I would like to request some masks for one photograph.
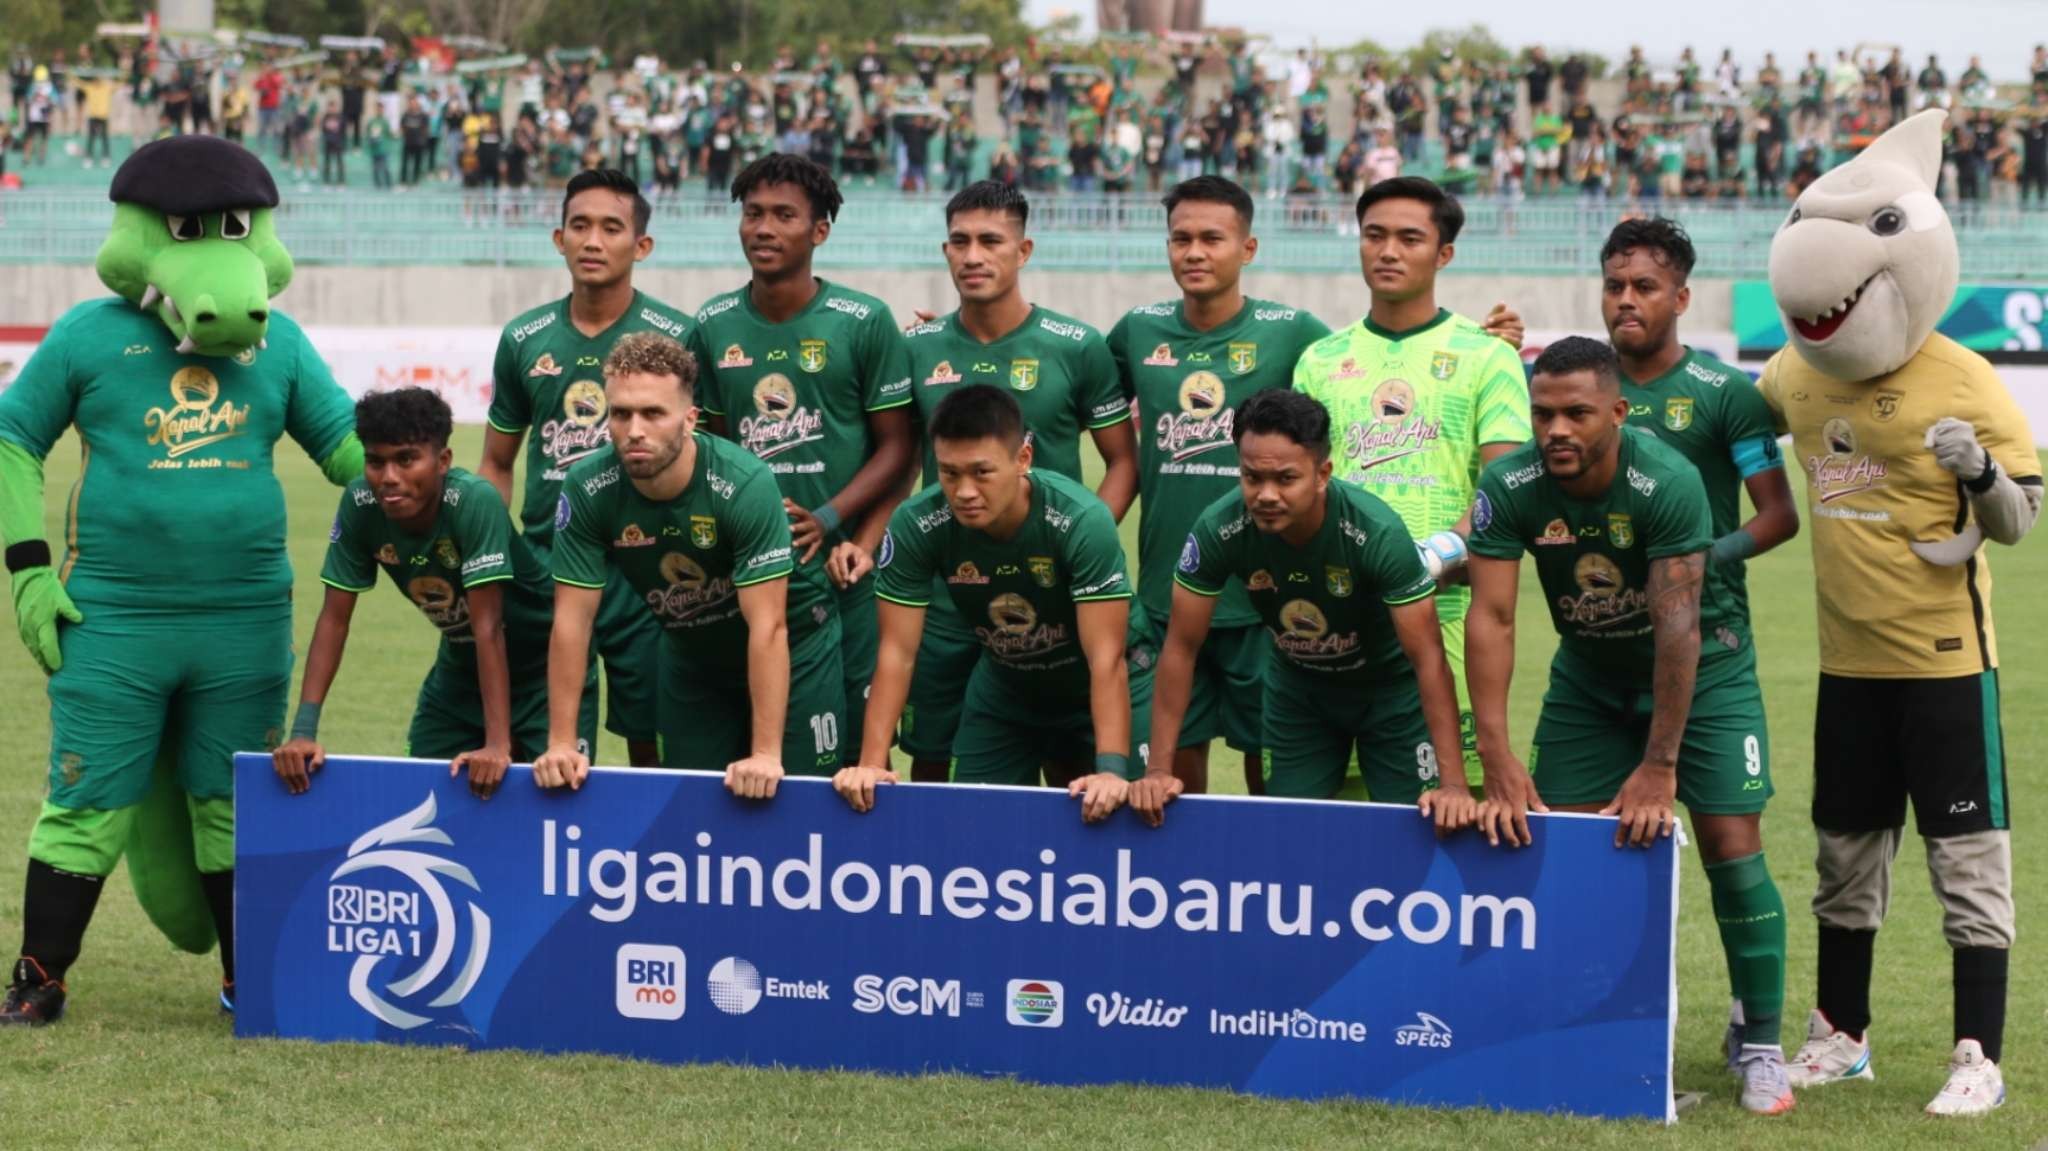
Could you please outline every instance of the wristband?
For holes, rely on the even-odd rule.
[[[1965,487],[1971,494],[1984,494],[1994,486],[1999,475],[1997,464],[1987,453],[1985,470],[1975,479],[1963,481]]]
[[[1719,566],[1727,563],[1746,560],[1756,554],[1757,546],[1755,539],[1746,529],[1739,528],[1713,541],[1710,553],[1710,566]]]
[[[1112,774],[1122,778],[1127,772],[1129,759],[1128,755],[1109,753],[1098,753],[1094,758],[1095,772]]]
[[[50,566],[53,557],[47,541],[36,539],[22,541],[6,548],[4,554],[5,566],[10,573],[16,573],[30,568]]]
[[[818,523],[822,532],[827,535],[835,534],[843,522],[837,510],[829,502],[809,512]]]
[[[316,739],[319,720],[322,707],[321,703],[302,700],[298,706],[290,732],[290,739]]]

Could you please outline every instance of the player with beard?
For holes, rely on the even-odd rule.
[[[1797,535],[1799,520],[1768,406],[1748,375],[1680,342],[1677,323],[1690,303],[1689,276],[1696,254],[1684,230],[1670,219],[1625,219],[1611,233],[1602,250],[1603,315],[1630,405],[1629,425],[1653,434],[1693,463],[1705,485],[1715,538],[1705,579],[1718,588],[1726,609],[1723,625],[1702,642],[1728,651],[1754,671],[1756,659],[1748,606],[1744,562]],[[1693,810],[1693,830],[1705,868],[1731,981],[1732,1007],[1725,1047],[1730,1070],[1738,1069],[1745,1048],[1779,1046],[1784,993],[1786,926],[1783,901],[1765,862],[1760,809],[1737,811]],[[1768,733],[1759,722],[1754,744],[1743,745],[1744,764],[1757,763],[1759,782],[1768,754]],[[1740,517],[1745,490],[1757,510],[1746,522]]]
[[[698,396],[710,427],[769,464],[782,492],[800,568],[822,571],[834,586],[841,635],[845,730],[834,734],[844,763],[858,762],[869,679],[876,660],[877,627],[871,557],[904,495],[916,454],[909,364],[904,335],[881,300],[813,275],[813,253],[828,240],[843,198],[829,172],[806,158],[774,152],[748,165],[732,182],[732,199],[741,205],[738,235],[753,277],[747,286],[715,297],[700,309],[689,341],[703,374]]]
[[[479,473],[511,507],[514,472],[525,442],[525,482],[520,508],[524,539],[546,560],[551,549],[558,498],[566,472],[576,461],[602,453],[610,441],[601,364],[619,339],[631,333],[656,330],[682,341],[691,324],[683,314],[634,288],[633,267],[651,253],[654,242],[648,230],[652,210],[633,181],[613,169],[581,171],[566,185],[561,222],[552,237],[572,276],[571,294],[518,316],[503,330],[494,364],[492,398]],[[596,644],[604,665],[608,729],[626,739],[630,763],[638,767],[658,764],[656,702],[660,628],[621,577],[606,589],[596,625]]]
[[[913,326],[907,334],[916,407],[927,430],[940,402],[961,387],[982,383],[1007,388],[1023,412],[1035,468],[1082,482],[1081,435],[1086,430],[1106,466],[1095,493],[1120,521],[1137,491],[1136,454],[1129,407],[1118,386],[1116,369],[1101,334],[1082,322],[1027,300],[1019,284],[1020,271],[1030,258],[1033,242],[1025,235],[1030,204],[1022,192],[991,180],[961,190],[947,205],[947,237],[942,249],[961,302],[957,312]],[[946,782],[962,703],[962,690],[981,655],[981,645],[948,596],[935,593],[929,608],[898,742],[911,759],[913,781]],[[938,483],[938,464],[932,440],[926,437],[922,481],[928,488]],[[984,572],[941,572],[943,581],[979,579]]]
[[[662,766],[694,770],[724,770],[727,787],[742,798],[772,798],[785,771],[828,775],[840,763],[836,748],[843,689],[831,590],[819,566],[794,564],[789,522],[775,478],[765,465],[729,441],[698,431],[695,360],[679,343],[657,332],[621,338],[604,364],[612,442],[604,451],[573,466],[558,501],[554,554],[555,614],[549,657],[549,746],[533,765],[540,787],[581,787],[590,759],[577,745],[576,722],[593,623],[615,571],[636,591],[666,633],[659,676]]]

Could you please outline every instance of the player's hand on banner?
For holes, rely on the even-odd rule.
[[[789,517],[792,534],[792,542],[798,564],[808,563],[823,544],[825,535],[822,525],[812,513],[786,497],[783,504]]]
[[[1525,336],[1525,328],[1521,316],[1505,302],[1497,302],[1482,321],[1482,327],[1485,332],[1507,343],[1518,351],[1522,348]]]
[[[49,566],[39,566],[16,572],[12,582],[13,601],[19,633],[25,646],[46,675],[53,674],[62,667],[58,620],[74,624],[82,622],[82,615],[70,599],[62,583]]]
[[[1148,825],[1155,828],[1163,825],[1164,809],[1167,804],[1183,793],[1184,783],[1169,771],[1148,772],[1129,787],[1127,800],[1130,806]]]
[[[1978,443],[1973,424],[1953,417],[1940,420],[1931,426],[1925,436],[1925,446],[1933,452],[1939,466],[1965,480],[1977,480],[1983,475],[1990,463],[1987,451]]]
[[[1477,822],[1481,806],[1479,799],[1464,784],[1447,784],[1423,792],[1418,800],[1418,810],[1424,817],[1432,819],[1439,837],[1447,836]]]
[[[1676,768],[1643,763],[1630,774],[1613,800],[1597,814],[1618,815],[1620,820],[1615,837],[1615,846],[1650,847],[1658,837],[1669,837],[1675,828]]]
[[[295,737],[273,750],[273,766],[290,795],[304,794],[310,787],[310,774],[324,766],[325,752],[321,744],[308,737]]]
[[[731,763],[727,767],[724,783],[727,789],[740,799],[771,799],[785,773],[780,759],[756,754]]]
[[[832,777],[832,787],[857,812],[865,813],[873,809],[877,785],[898,783],[900,777],[892,770],[869,766],[852,766],[843,768]]]
[[[568,787],[575,791],[587,777],[590,766],[589,758],[572,743],[558,743],[550,746],[533,764],[533,777],[536,785],[545,788]]]
[[[1106,819],[1125,803],[1131,784],[1121,776],[1108,772],[1098,772],[1075,780],[1069,786],[1069,796],[1082,799],[1083,822],[1096,822]]]
[[[852,541],[842,541],[830,550],[826,563],[826,572],[835,587],[843,589],[850,586],[874,570],[873,558],[859,544]]]
[[[1486,764],[1483,802],[1476,821],[1491,845],[1498,846],[1504,838],[1510,846],[1525,846],[1532,842],[1527,816],[1529,812],[1547,813],[1549,809],[1542,802],[1532,779],[1522,762],[1510,755],[1502,757],[1502,762]]]
[[[511,762],[511,750],[505,747],[487,746],[481,749],[461,753],[451,762],[450,776],[455,777],[467,768],[471,793],[480,799],[489,799],[504,778]]]

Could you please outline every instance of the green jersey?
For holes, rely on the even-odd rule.
[[[1610,490],[1599,500],[1585,502],[1565,494],[1547,472],[1539,448],[1528,444],[1491,463],[1482,477],[1472,510],[1471,554],[1510,561],[1531,552],[1560,642],[1560,654],[1598,672],[1639,685],[1649,684],[1654,666],[1654,643],[1648,596],[1649,569],[1653,560],[1705,551],[1712,544],[1711,515],[1700,475],[1679,453],[1645,432],[1623,427],[1617,469]],[[1703,656],[1717,646],[1740,647],[1726,628],[1732,617],[1718,586],[1708,583],[1701,592],[1700,617]]]
[[[1115,365],[1101,334],[1088,325],[1035,305],[1022,326],[988,344],[969,335],[960,325],[957,312],[909,329],[907,336],[912,391],[919,419],[928,425],[941,400],[959,387],[978,383],[1006,387],[1021,407],[1033,450],[1033,471],[1048,470],[1081,481],[1081,431],[1108,427],[1130,419],[1129,405],[1118,386]],[[928,486],[937,484],[937,459],[927,434],[923,457],[923,483]]]
[[[1710,507],[1712,530],[1717,539],[1738,529],[1742,524],[1741,496],[1744,482],[1752,475],[1784,466],[1769,406],[1747,374],[1697,350],[1689,350],[1666,374],[1640,385],[1624,379],[1624,392],[1630,400],[1629,425],[1647,430],[1683,455],[1700,473]],[[1730,610],[1730,626],[1747,632],[1749,617],[1744,563],[1738,560],[1712,565],[1706,579],[1720,586]]]
[[[568,468],[580,459],[603,452],[611,444],[602,363],[620,337],[641,331],[658,331],[685,342],[692,325],[682,314],[637,290],[625,313],[610,328],[587,338],[571,321],[567,297],[521,314],[503,329],[494,361],[492,399],[486,416],[490,426],[508,434],[527,434],[521,518],[526,537],[537,547],[550,547],[559,492]]]
[[[693,438],[697,454],[692,475],[681,495],[663,502],[646,498],[623,473],[617,453],[610,448],[571,467],[558,501],[552,562],[555,581],[588,588],[604,588],[612,567],[618,568],[660,621],[677,651],[691,667],[745,674],[748,629],[738,601],[738,589],[774,579],[787,579],[788,640],[792,651],[833,618],[833,598],[820,565],[794,566],[790,528],[779,490],[765,465],[729,442],[699,431]]]
[[[1290,667],[1319,676],[1343,676],[1364,686],[1412,675],[1412,669],[1394,631],[1388,608],[1434,596],[1437,585],[1423,565],[1412,537],[1398,516],[1375,496],[1346,484],[1329,484],[1324,520],[1313,539],[1300,548],[1255,528],[1240,494],[1224,495],[1202,512],[1186,539],[1174,579],[1200,596],[1218,596],[1232,578],[1240,580],[1274,643],[1276,655]]]
[[[748,287],[715,297],[698,311],[691,345],[701,369],[696,401],[706,412],[724,417],[726,435],[769,465],[783,495],[807,509],[818,509],[845,488],[871,453],[867,413],[911,404],[911,383],[904,338],[887,306],[873,297],[821,279],[814,297],[802,311],[783,323],[770,323],[753,308]]]
[[[448,471],[436,520],[425,533],[413,536],[385,515],[366,479],[354,479],[341,497],[320,579],[327,585],[357,595],[373,590],[380,567],[441,633],[438,661],[473,682],[477,663],[466,591],[487,584],[503,584],[502,617],[508,661],[514,685],[545,678],[553,608],[553,591],[545,563],[514,529],[508,512],[493,485],[459,467]]]
[[[1417,329],[1395,334],[1366,319],[1313,345],[1295,367],[1294,387],[1325,403],[1338,444],[1337,477],[1363,486],[1395,510],[1418,540],[1454,527],[1471,504],[1480,467],[1480,446],[1495,443],[1526,443],[1532,436],[1526,380],[1517,351],[1467,318],[1440,309],[1434,319]],[[1447,589],[1438,607],[1446,623],[1462,620],[1470,591],[1463,586]]]
[[[1029,510],[1016,536],[1004,541],[956,523],[941,488],[925,487],[897,508],[877,555],[877,595],[885,601],[922,608],[932,601],[935,582],[942,582],[952,603],[987,651],[987,658],[1039,694],[1086,698],[1090,677],[1076,624],[1078,603],[1133,598],[1117,526],[1105,505],[1081,483],[1058,474],[1033,470],[1030,476]],[[1136,638],[1145,635],[1143,608],[1132,604],[1130,632]]]
[[[83,462],[66,513],[64,558],[60,574],[77,604],[192,610],[288,603],[291,592],[284,493],[274,471],[274,445],[287,434],[315,460],[325,460],[354,432],[354,406],[294,320],[272,310],[265,349],[219,358],[175,353],[175,341],[159,319],[121,298],[104,298],[76,305],[54,324],[11,386],[0,394],[0,438],[44,459],[71,424],[79,427]]]
[[[1140,502],[1138,595],[1151,614],[1163,620],[1170,611],[1174,567],[1184,541],[1203,509],[1224,495],[1238,493],[1236,445],[1232,433],[1236,406],[1257,390],[1289,386],[1294,365],[1307,348],[1330,333],[1327,327],[1309,313],[1260,299],[1246,298],[1237,316],[1215,328],[1198,333],[1185,323],[1181,301],[1171,301],[1130,310],[1110,331],[1109,344],[1125,395],[1135,399],[1143,431],[1138,438]],[[1259,622],[1238,581],[1230,582],[1216,605],[1213,627],[1246,627]]]

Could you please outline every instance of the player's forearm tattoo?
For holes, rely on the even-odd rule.
[[[1704,552],[1654,560],[1650,568],[1648,587],[1655,650],[1652,719],[1644,760],[1663,765],[1675,765],[1693,693],[1700,650],[1699,620],[1700,596],[1706,564]]]

